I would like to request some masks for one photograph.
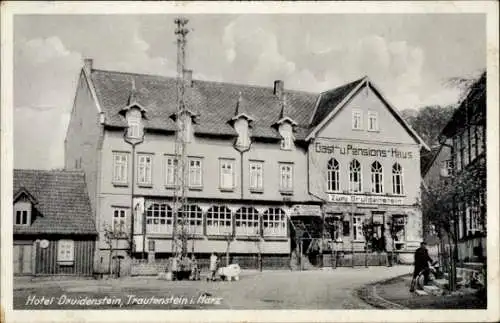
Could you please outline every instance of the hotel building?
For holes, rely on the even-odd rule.
[[[324,230],[328,239],[342,241],[342,249],[360,251],[364,249],[362,222],[368,218],[379,224],[379,234],[387,235],[387,223],[396,223],[399,229],[394,246],[402,259],[407,259],[422,239],[422,218],[419,205],[420,189],[420,150],[428,148],[367,76],[321,94],[287,90],[283,81],[275,81],[273,86],[265,87],[193,80],[191,71],[184,72],[186,110],[177,111],[177,86],[175,78],[94,69],[90,59],[86,59],[80,75],[65,144],[65,167],[81,169],[85,172],[92,209],[100,236],[96,252],[96,270],[107,267],[109,247],[104,236],[106,227],[123,232],[128,238],[118,239],[113,247],[126,261],[146,254],[150,261],[169,257],[174,249],[172,239],[176,221],[173,203],[176,184],[175,169],[176,165],[175,150],[177,120],[185,123],[185,132],[179,136],[186,142],[188,160],[187,203],[179,213],[188,219],[188,250],[203,258],[214,252],[225,255],[227,249],[241,264],[250,264],[258,255],[264,264],[289,266],[291,254],[295,251],[298,222],[315,229],[312,223],[335,223]],[[138,142],[132,146],[126,138],[136,138]],[[131,238],[133,250],[129,253]]]

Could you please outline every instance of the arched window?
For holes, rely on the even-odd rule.
[[[225,206],[212,206],[207,213],[207,223],[206,221],[207,229],[207,235],[222,235],[231,234],[232,230],[231,211]]]
[[[177,232],[181,232],[183,226],[184,226],[187,234],[192,235],[203,235],[202,210],[196,205],[192,204],[190,205],[186,205],[182,208],[178,210],[177,217]]]
[[[327,191],[332,192],[336,192],[340,190],[340,167],[339,162],[335,159],[333,158],[328,161],[327,168]]]
[[[402,195],[404,194],[403,181],[403,175],[402,168],[399,163],[395,163],[392,167],[392,182],[393,194]]]
[[[172,217],[172,211],[170,207],[166,204],[152,203],[146,211],[146,233],[172,233],[173,224]]]
[[[381,164],[377,161],[376,161],[371,164],[371,192],[374,193],[383,193],[383,169]]]
[[[264,212],[263,217],[263,232],[264,236],[286,236],[287,234],[286,218],[285,213],[281,208],[270,208]]]
[[[350,174],[350,191],[353,192],[361,192],[362,190],[361,166],[359,162],[355,159],[350,162],[349,168]]]
[[[236,226],[235,231],[236,235],[249,236],[256,236],[260,235],[259,228],[259,213],[255,208],[251,207],[242,207],[238,209],[235,215],[235,224]]]

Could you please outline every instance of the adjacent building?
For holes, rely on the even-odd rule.
[[[97,234],[93,215],[88,196],[83,171],[14,170],[13,203],[14,214],[13,245],[13,269],[14,275],[72,275],[91,276],[94,272],[94,256]]]
[[[188,251],[202,258],[213,252],[223,254],[227,251],[241,263],[251,264],[259,257],[263,263],[289,265],[291,252],[296,248],[296,223],[324,222],[328,218],[335,223],[326,230],[330,240],[342,241],[342,249],[362,251],[364,247],[362,224],[365,219],[378,223],[379,235],[387,235],[388,223],[397,223],[399,229],[394,246],[405,259],[422,240],[422,218],[419,206],[420,188],[420,151],[428,148],[367,76],[321,94],[287,90],[281,79],[266,87],[193,80],[191,71],[184,71],[185,108],[178,111],[177,80],[173,78],[93,69],[92,60],[87,59],[81,72],[65,143],[65,168],[85,171],[92,210],[100,236],[97,247],[96,270],[108,268],[110,248],[104,233],[110,231],[123,233],[111,249],[125,261],[146,257],[151,261],[170,257],[175,247],[173,238],[178,222],[174,215],[179,214],[187,219]],[[176,213],[173,207],[178,183],[175,170],[180,166],[176,156],[176,140],[185,140],[187,152],[187,204]],[[184,123],[185,133],[175,135],[180,122]]]
[[[440,141],[451,158],[440,161],[443,167],[442,175],[449,178],[455,187],[454,216],[457,220],[457,231],[459,243],[459,260],[466,261],[483,260],[486,256],[486,158],[486,73],[484,72],[478,80],[472,85],[470,90],[442,132]]]

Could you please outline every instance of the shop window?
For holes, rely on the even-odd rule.
[[[357,215],[353,217],[353,240],[356,241],[362,241],[364,240],[363,227],[363,222],[364,216],[359,216]]]
[[[393,215],[392,218],[392,222],[390,230],[391,230],[391,235],[394,241],[394,245],[397,250],[401,249],[403,246],[405,240],[406,232],[406,217],[403,215]]]
[[[270,208],[265,211],[262,218],[263,220],[263,232],[264,236],[287,236],[287,224],[285,212],[280,208]]]
[[[73,265],[74,263],[74,241],[68,239],[58,240],[57,253],[57,261],[59,265],[68,266]]]
[[[212,206],[208,211],[206,217],[206,235],[227,235],[232,233],[232,215],[230,210],[225,206]]]
[[[326,227],[330,236],[333,241],[337,241],[342,240],[343,233],[343,229],[342,214],[330,214],[325,217],[325,219]]]
[[[173,227],[173,213],[171,208],[166,204],[152,203],[146,211],[146,229],[147,233],[166,233],[171,234]]]
[[[340,191],[340,165],[338,161],[333,158],[328,161],[327,168],[327,191],[330,192],[336,192]]]
[[[350,222],[349,220],[343,220],[342,223],[342,228],[343,236],[346,237],[346,236],[350,236],[351,229]]]
[[[399,163],[395,163],[392,167],[392,182],[393,194],[399,195],[403,195],[404,193],[403,180],[403,171],[401,166]]]
[[[349,172],[350,178],[350,191],[353,192],[361,192],[362,190],[361,166],[359,162],[355,159],[350,162],[349,168],[350,174]]]
[[[235,222],[236,226],[235,231],[236,235],[249,236],[255,236],[260,235],[259,230],[259,213],[255,208],[251,207],[242,207],[238,209],[235,215]]]
[[[372,183],[371,189],[372,193],[374,193],[378,194],[383,193],[383,169],[381,165],[378,161],[376,161],[372,163],[371,168],[371,185]]]

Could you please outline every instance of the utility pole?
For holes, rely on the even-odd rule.
[[[188,19],[181,17],[175,19],[174,23],[176,24],[175,34],[177,37],[177,106],[176,125],[175,152],[174,168],[175,186],[173,199],[174,201],[173,214],[174,222],[173,226],[172,249],[173,256],[183,255],[187,255],[187,244],[188,236],[186,219],[188,210],[187,209],[187,180],[188,176],[187,169],[188,164],[186,148],[186,122],[184,114],[186,113],[185,100],[185,82],[184,78],[185,64],[185,47],[187,42],[186,37],[189,31],[186,27]]]

